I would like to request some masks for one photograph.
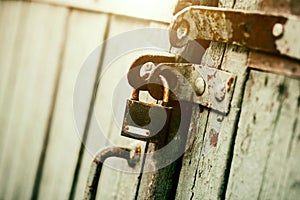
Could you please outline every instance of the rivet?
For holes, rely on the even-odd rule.
[[[198,96],[200,96],[204,93],[206,84],[205,83],[204,79],[202,77],[198,77],[200,78],[197,78],[194,85],[195,85],[195,91]]]
[[[222,122],[224,120],[224,116],[222,115],[218,115],[217,117],[217,121],[220,122]]]
[[[280,23],[276,23],[273,27],[272,33],[274,37],[279,37],[283,35],[284,29],[283,25]]]
[[[152,62],[148,62],[146,63],[141,67],[140,72],[140,76],[142,77],[149,73],[150,71],[151,73],[151,70],[155,68],[155,64]]]
[[[223,101],[225,97],[226,93],[226,87],[225,86],[215,92],[214,95],[216,100],[219,102]]]
[[[126,125],[123,127],[123,132],[126,133],[128,133],[129,127],[130,126]]]
[[[182,23],[177,29],[176,31],[177,33],[177,38],[180,40],[185,37],[187,36],[188,32],[188,27],[186,23]]]

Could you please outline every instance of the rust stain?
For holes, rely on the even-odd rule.
[[[209,8],[189,7],[182,11],[175,19],[171,25],[171,30],[176,31],[183,21],[189,22],[191,27],[196,27],[196,30],[189,32],[188,37],[180,39],[174,35],[169,39],[174,47],[181,47],[186,45],[189,39],[199,39],[234,44],[247,47],[251,49],[256,49],[277,54],[281,53],[276,49],[276,37],[273,36],[272,31],[275,24],[279,23],[285,25],[288,19],[284,16],[281,16],[256,12],[215,9]]]
[[[249,68],[258,69],[264,71],[271,72],[288,76],[294,78],[299,78],[300,76],[300,63],[296,60],[291,59],[281,56],[276,56],[271,54],[260,52],[251,51],[249,55],[248,62],[247,64]],[[267,85],[267,80],[266,83]]]
[[[209,134],[210,140],[210,144],[211,146],[216,147],[217,146],[218,138],[219,133],[214,129],[211,129]]]
[[[231,90],[232,85],[234,81],[234,78],[232,77],[228,80],[227,84],[228,88],[227,86],[227,92],[228,94]]]
[[[209,81],[217,77],[216,76],[217,71],[215,71],[214,74],[208,74],[207,77],[208,82]]]

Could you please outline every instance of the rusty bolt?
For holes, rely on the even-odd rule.
[[[150,136],[150,131],[146,131],[146,136]]]
[[[188,32],[188,28],[186,24],[184,23],[182,23],[181,26],[178,27],[176,31],[177,33],[177,38],[180,40],[183,38],[187,36]]]
[[[155,64],[152,62],[148,62],[146,63],[141,67],[140,72],[140,76],[143,77],[147,74],[148,74],[152,71],[151,70],[155,68]]]
[[[202,77],[198,77],[200,78],[197,78],[194,84],[195,86],[195,91],[198,96],[200,96],[204,93],[206,84],[205,83],[204,79]]]
[[[216,100],[219,102],[223,101],[225,97],[226,93],[226,88],[224,85],[223,87],[219,87],[222,89],[217,89],[219,90],[215,91],[214,95]]]
[[[284,29],[283,25],[280,23],[276,23],[273,27],[273,28],[272,32],[274,37],[279,37],[283,35]]]
[[[220,122],[222,122],[224,120],[224,116],[219,114],[217,117],[217,121]]]
[[[128,132],[129,128],[129,127],[130,126],[127,125],[123,126],[123,132],[126,133]]]

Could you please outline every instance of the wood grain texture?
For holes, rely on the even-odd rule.
[[[282,13],[294,15],[300,15],[300,2],[296,0],[279,0],[275,1],[269,0],[262,0],[259,5],[260,9],[266,12],[273,13]]]
[[[297,143],[295,132],[298,128],[299,109],[297,105],[299,101],[299,81],[286,78],[281,75],[276,75],[268,73],[252,71],[248,80],[243,101],[241,117],[239,123],[232,164],[226,196],[229,199],[251,199],[255,198],[264,199],[294,199],[295,195],[299,195],[296,184],[299,176],[299,172],[292,163],[299,163],[299,159],[293,158],[291,164],[286,161],[290,159],[291,148],[296,153],[295,147]],[[255,1],[255,5],[259,7],[261,1]],[[246,5],[238,5],[238,8],[242,8]],[[292,171],[292,176],[288,175]],[[291,167],[293,170],[289,171]]]
[[[243,95],[244,83],[247,77],[246,63],[247,61],[247,50],[233,46],[229,46],[226,51],[221,69],[235,73],[237,76],[237,80],[234,94],[232,100],[230,113],[224,119],[223,123],[219,129],[218,134],[218,142],[216,150],[209,154],[203,157],[203,161],[200,160],[199,169],[198,168],[199,179],[196,183],[196,188],[195,199],[217,199],[225,197],[226,188],[231,159],[231,153],[235,139],[237,122],[238,122],[239,114],[241,107],[241,103]],[[248,2],[240,5],[241,2],[235,2],[234,8],[253,9],[252,5],[246,5],[254,2]],[[214,128],[219,126],[214,125],[213,119],[219,117],[213,117],[214,113],[211,113],[209,118],[208,125],[212,124]]]
[[[243,101],[242,109],[235,146],[227,194],[226,197],[232,199],[238,199],[242,197],[246,199],[260,198],[265,199],[293,199],[298,194],[299,190],[294,187],[299,179],[299,169],[295,169],[293,164],[288,163],[291,162],[299,163],[299,158],[290,158],[291,149],[295,153],[298,140],[297,136],[299,132],[294,132],[300,128],[297,122],[300,116],[298,102],[300,90],[299,89],[299,80],[288,79],[281,75],[277,75],[260,72],[251,71],[247,84]],[[293,168],[292,172],[289,170]]]
[[[40,192],[40,199],[67,199],[70,193],[75,167],[77,162],[77,158],[81,142],[79,134],[82,134],[83,129],[88,113],[90,99],[92,95],[90,90],[90,95],[86,95],[83,105],[80,110],[82,118],[82,122],[78,125],[74,120],[73,93],[77,77],[82,67],[82,63],[87,57],[97,46],[102,41],[106,25],[107,15],[94,14],[78,11],[72,11],[69,16],[68,23],[65,28],[66,34],[66,42],[61,62],[62,68],[55,108],[53,118],[48,146],[42,178]],[[91,75],[90,80],[93,83],[95,79]],[[87,86],[86,90],[91,89]],[[97,58],[95,64],[97,67]]]
[[[0,145],[0,160],[3,155],[3,150],[6,139],[8,135],[6,131],[8,123],[9,118],[12,113],[10,111],[12,108],[11,104],[12,102],[10,98],[14,95],[14,89],[16,81],[15,76],[9,74],[16,74],[18,69],[17,66],[14,66],[15,58],[21,53],[18,50],[20,46],[20,41],[17,37],[21,37],[21,33],[19,32],[20,26],[24,22],[20,16],[23,15],[22,11],[26,9],[22,9],[22,2],[15,3],[11,2],[1,2],[0,7],[1,11],[0,18],[0,41],[2,48],[0,48],[0,112],[5,114],[0,114],[0,138],[1,136]]]
[[[70,0],[33,0],[34,2],[43,3],[78,9],[87,11],[91,12],[95,12],[107,14],[111,13],[114,15],[118,15],[136,18],[152,21],[155,21],[163,23],[168,23],[171,21],[173,8],[177,0],[166,0],[162,2],[158,0],[146,1],[132,0],[124,2],[123,0],[116,0],[112,1],[108,0],[100,0],[102,1],[94,0],[76,0],[78,1]]]
[[[9,76],[15,78],[15,85],[9,81],[6,86],[8,87],[12,86],[13,93],[6,97],[11,102],[5,107],[11,107],[9,110],[7,125],[4,130],[6,137],[1,158],[0,176],[2,185],[0,195],[2,199],[29,199],[33,187],[38,166],[39,157],[43,147],[43,141],[47,127],[48,120],[51,110],[51,105],[59,64],[60,54],[60,50],[62,46],[62,36],[64,32],[67,10],[63,8],[58,8],[46,5],[37,5],[26,2],[22,3],[22,13],[20,16],[20,22],[15,45],[13,62],[8,66],[15,69],[10,71]],[[57,23],[52,23],[54,19]]]
[[[207,120],[203,120],[202,124],[206,121],[205,129],[199,129],[203,132],[194,133],[197,135],[204,135],[199,139],[195,136],[195,141],[197,149],[192,149],[191,152],[185,154],[183,162],[190,164],[195,163],[196,169],[192,167],[191,171],[194,171],[192,178],[191,176],[192,172],[188,172],[190,168],[185,169],[185,165],[183,165],[181,177],[177,190],[176,199],[219,199],[224,198],[226,188],[227,178],[230,166],[231,154],[233,142],[235,138],[235,133],[239,115],[244,85],[247,75],[246,65],[247,61],[247,51],[244,49],[229,45],[226,49],[220,44],[216,43],[212,43],[203,58],[202,64],[212,67],[220,68],[223,70],[231,72],[237,75],[237,79],[234,94],[232,99],[230,113],[226,116],[222,116],[212,111],[209,112]],[[220,1],[219,6],[233,6],[233,3]]]
[[[144,146],[144,142],[140,142],[127,138],[121,136],[121,128],[126,99],[130,97],[132,89],[128,86],[126,86],[126,74],[131,63],[140,55],[147,52],[139,51],[128,52],[124,55],[117,55],[118,57],[113,60],[109,60],[114,53],[120,50],[122,45],[126,45],[128,41],[125,39],[123,44],[114,44],[108,41],[105,52],[103,63],[101,77],[97,91],[97,95],[94,112],[97,119],[98,127],[100,125],[101,133],[97,132],[96,124],[91,121],[88,140],[92,140],[97,141],[97,134],[102,134],[109,140],[110,144],[108,143],[104,144],[98,141],[92,152],[98,150],[105,145],[126,146],[133,146],[138,145]],[[97,199],[130,199],[134,198],[138,178],[138,174],[127,173],[105,166],[102,172],[98,188]],[[108,40],[114,40],[114,37],[135,29],[149,27],[149,22],[142,20],[131,18],[127,18],[115,16],[111,16],[111,20],[108,35]],[[76,191],[76,198],[82,198],[84,193],[84,189],[91,162],[91,155],[86,151],[83,157],[82,169],[80,173],[79,182]],[[120,166],[127,167],[127,162],[122,160]],[[116,159],[110,159],[105,162],[111,163]]]
[[[182,166],[181,170],[177,189],[176,194],[176,199],[188,199],[193,198],[194,194],[194,190],[197,173],[199,165],[199,161],[204,143],[205,132],[207,127],[207,119],[210,113],[207,109],[203,108],[195,107],[193,111],[190,128],[189,132],[189,136],[188,140],[187,145],[192,144],[185,153],[183,157]],[[215,68],[219,68],[221,64],[224,52],[224,45],[216,43],[211,43],[209,48],[206,51],[201,62],[203,65]]]

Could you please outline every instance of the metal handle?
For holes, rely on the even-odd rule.
[[[141,147],[139,146],[138,146],[134,149],[133,149],[122,147],[109,147],[103,150],[97,154],[92,163],[89,174],[84,194],[84,200],[94,200],[96,197],[97,189],[102,169],[103,164],[106,159],[110,157],[117,157],[126,159],[130,167],[134,167],[140,160]]]

